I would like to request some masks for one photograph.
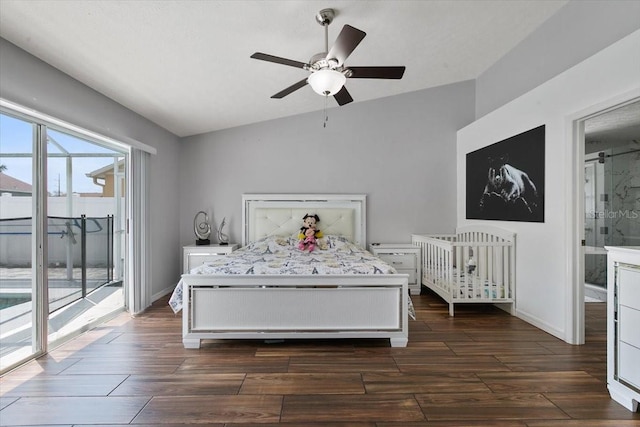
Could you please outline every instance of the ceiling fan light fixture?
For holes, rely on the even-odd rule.
[[[313,72],[309,77],[307,81],[315,92],[323,96],[333,96],[341,90],[346,81],[346,77],[339,71],[328,69],[324,69]]]
[[[346,79],[401,79],[405,70],[405,66],[372,66],[344,67],[345,62],[367,33],[349,25],[344,25],[330,49],[328,43],[328,27],[337,13],[332,9],[323,9],[316,16],[316,21],[323,26],[325,35],[324,51],[313,56],[307,63],[258,52],[253,53],[252,58],[302,69],[310,73],[307,77],[271,96],[274,99],[280,99],[304,87],[309,84],[315,92],[325,97],[325,108],[328,96],[333,96],[338,105],[342,106],[354,102],[345,85]]]

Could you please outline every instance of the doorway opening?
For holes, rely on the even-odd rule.
[[[580,273],[582,304],[602,303],[607,301],[607,253],[606,246],[640,246],[640,100],[635,99],[577,121],[582,128],[584,137],[577,142],[583,144],[579,149],[583,156],[584,166],[582,180],[577,181],[583,185],[576,191],[580,196],[580,206],[583,211],[582,255],[578,258]],[[581,316],[582,325],[577,328],[584,330],[585,316]],[[606,316],[603,320],[602,328],[606,329]],[[587,313],[583,306],[581,313]]]

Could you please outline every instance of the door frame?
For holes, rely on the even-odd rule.
[[[568,156],[570,176],[567,195],[568,223],[566,228],[567,247],[569,248],[567,264],[568,268],[567,274],[570,284],[567,288],[567,306],[565,320],[567,335],[567,342],[574,344],[585,344],[584,288],[584,279],[585,251],[582,242],[584,238],[585,215],[584,202],[584,152],[585,148],[584,125],[586,120],[619,108],[631,103],[640,101],[640,88],[638,88],[603,101],[572,114],[566,118],[566,131],[571,139]]]

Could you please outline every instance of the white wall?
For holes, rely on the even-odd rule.
[[[183,244],[194,244],[193,217],[201,209],[213,214],[215,226],[226,216],[231,241],[241,241],[241,197],[243,193],[365,193],[368,198],[368,242],[410,242],[410,234],[422,232],[452,232],[455,226],[455,132],[472,121],[474,114],[474,82],[469,81],[422,91],[329,109],[327,128],[323,127],[323,97],[317,96],[318,112],[184,138],[180,168],[180,239]]]
[[[151,251],[152,273],[150,294],[155,299],[172,290],[180,273],[180,248],[178,234],[178,175],[177,160],[180,156],[178,137],[174,135],[22,50],[5,40],[0,38],[0,96],[10,101],[112,138],[131,138],[157,148],[157,154],[150,157],[150,179],[151,183],[150,208],[154,214],[148,219],[151,223]]]
[[[616,0],[573,0],[546,21],[534,32],[479,76],[476,80],[476,118],[479,118],[557,75],[640,28],[640,1]]]
[[[546,125],[545,172],[545,223],[531,223],[491,221],[491,224],[511,229],[517,233],[517,315],[550,333],[569,342],[576,342],[574,328],[568,308],[572,306],[572,255],[577,245],[577,238],[570,233],[576,219],[573,182],[575,177],[576,154],[570,125],[582,112],[610,104],[640,90],[640,30],[628,36],[543,84],[481,118],[458,132],[456,161],[458,174],[457,193],[457,224],[462,225],[481,222],[465,220],[465,155],[470,152],[541,125]]]

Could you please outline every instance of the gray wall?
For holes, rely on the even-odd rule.
[[[544,23],[533,33],[506,55],[484,72],[476,81],[476,119],[481,117],[523,94],[640,28],[640,1],[634,0],[583,0],[577,1],[573,0]]]
[[[175,198],[178,188],[178,173],[175,162],[180,156],[178,138],[174,135],[68,76],[3,39],[0,39],[0,96],[6,99],[54,117],[113,138],[128,137],[157,148],[158,154],[151,156],[150,179],[152,183],[150,191],[151,211],[163,214],[150,216],[152,261],[151,294],[155,299],[174,286],[181,269],[178,230],[178,208]]]
[[[216,225],[226,216],[231,241],[241,241],[241,194],[246,193],[365,193],[368,198],[368,242],[410,242],[410,233],[427,232],[452,232],[455,226],[456,186],[455,158],[456,131],[471,122],[474,116],[474,82],[469,81],[387,98],[328,109],[328,126],[324,128],[322,111],[184,138],[180,166],[180,239],[183,244],[194,244],[193,218],[198,210],[208,210]],[[323,99],[318,95],[318,105],[323,106]]]

